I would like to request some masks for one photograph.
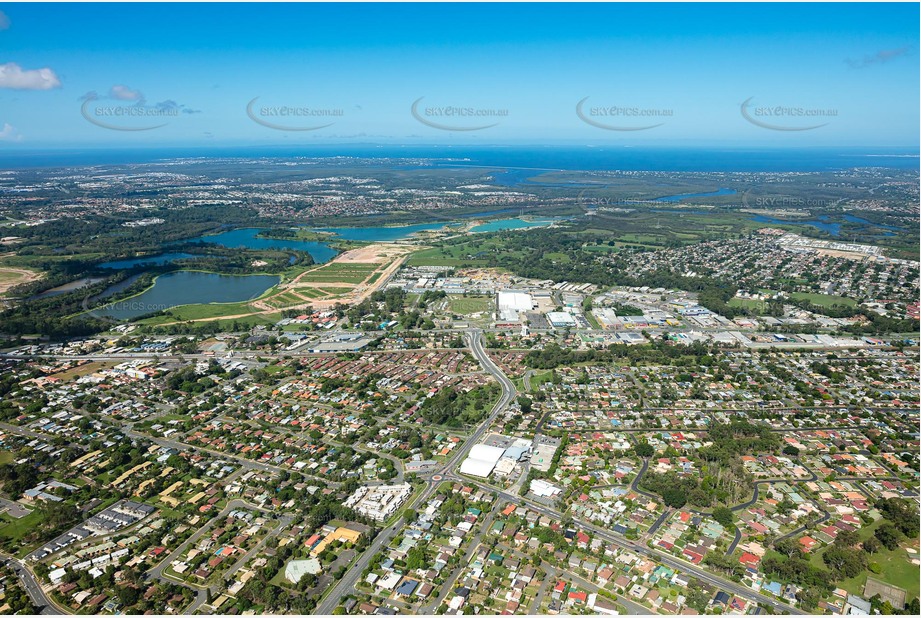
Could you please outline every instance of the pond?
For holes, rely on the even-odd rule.
[[[504,219],[487,222],[473,227],[470,231],[475,233],[484,232],[493,232],[497,231],[521,229],[536,227],[548,226],[555,222],[554,220],[533,220],[533,221],[516,218],[512,219]]]
[[[130,320],[146,314],[188,304],[240,302],[257,298],[266,291],[279,283],[280,277],[272,275],[225,275],[193,271],[176,271],[157,277],[153,286],[137,296],[110,304],[93,311],[93,315],[120,320]]]

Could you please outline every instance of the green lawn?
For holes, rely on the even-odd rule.
[[[766,302],[764,301],[753,299],[733,298],[728,301],[728,306],[736,308],[745,308],[755,312],[762,312],[766,306]]]
[[[884,548],[869,557],[869,563],[877,563],[882,567],[881,574],[875,574],[867,570],[855,577],[840,581],[835,584],[853,594],[862,595],[864,586],[868,577],[872,577],[893,585],[903,588],[908,591],[907,600],[921,595],[919,580],[919,567],[911,564],[909,555],[904,544],[893,551]],[[861,540],[869,538],[884,520],[881,518],[862,528],[857,532]],[[827,547],[816,552],[809,557],[811,563],[822,568],[826,568],[821,557]],[[918,547],[918,539],[910,541],[912,545],[917,551]]]
[[[424,250],[412,254],[407,260],[407,265],[418,266],[426,265],[435,266],[456,266],[471,267],[488,266],[488,257],[496,251],[505,251],[505,256],[521,256],[522,252],[505,250],[505,245],[499,238],[474,238],[468,241]]]
[[[464,261],[460,257],[456,257],[453,252],[448,251],[444,251],[440,248],[432,248],[413,253],[407,260],[407,265],[418,266],[455,266],[459,265]]]
[[[186,305],[174,308],[169,310],[176,320],[186,320],[211,318],[257,312],[248,302],[239,302],[237,303],[217,303]]]
[[[13,461],[14,456],[10,451],[0,450],[0,465],[9,463]]]
[[[468,314],[491,311],[495,305],[492,297],[484,296],[470,296],[466,297],[460,296],[453,296],[449,298],[449,308],[451,312],[461,314]]]
[[[815,305],[823,307],[830,307],[836,304],[851,307],[857,306],[856,300],[840,296],[814,293],[798,292],[793,292],[789,294],[793,299],[803,300],[807,300]]]
[[[0,536],[2,536],[18,542],[25,534],[39,525],[44,518],[44,514],[35,508],[30,514],[18,519],[12,517],[5,513],[0,514],[0,521],[10,522],[0,528]]]
[[[301,277],[301,281],[317,282],[346,283],[360,283],[366,279],[372,273],[384,266],[380,264],[346,263],[330,263],[320,268],[306,273]]]
[[[589,311],[584,314],[587,320],[594,329],[601,330],[601,326],[593,314]]]

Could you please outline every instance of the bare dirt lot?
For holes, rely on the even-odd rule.
[[[372,244],[345,252],[333,260],[333,262],[346,263],[383,263],[388,262],[399,256],[405,255],[419,249],[419,247],[414,247],[392,244]]]
[[[29,269],[0,266],[0,296],[4,296],[9,289],[17,285],[34,281],[42,277],[41,273]]]

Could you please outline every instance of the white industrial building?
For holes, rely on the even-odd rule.
[[[562,491],[562,489],[542,479],[535,479],[531,481],[530,488],[531,492],[538,497],[551,498],[558,496]]]
[[[497,307],[500,321],[507,322],[514,322],[519,321],[519,313],[532,310],[534,306],[533,300],[530,294],[523,292],[502,291],[497,293]]]
[[[557,328],[576,327],[576,322],[574,318],[571,314],[564,312],[547,312],[547,319],[553,327]]]
[[[511,309],[517,311],[529,311],[533,309],[533,301],[530,293],[520,292],[503,291],[498,293],[498,297],[497,304],[500,311],[504,309]]]
[[[461,465],[460,473],[485,478],[489,476],[505,452],[503,448],[481,444],[477,444],[471,450],[468,456]]]

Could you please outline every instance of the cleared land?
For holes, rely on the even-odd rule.
[[[42,273],[30,269],[14,267],[0,266],[0,296],[4,296],[12,287],[37,280],[41,278]]]

